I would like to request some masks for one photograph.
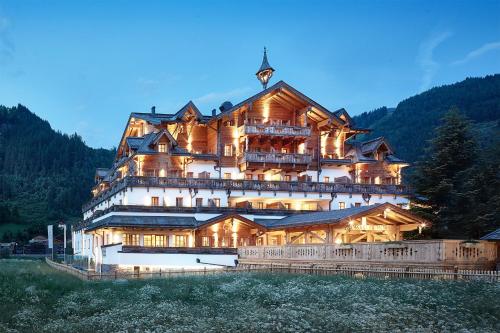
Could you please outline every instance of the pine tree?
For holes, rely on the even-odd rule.
[[[478,153],[477,145],[471,132],[471,123],[454,107],[442,118],[443,124],[436,129],[435,137],[430,141],[430,145],[427,151],[427,155],[417,167],[417,173],[415,179],[415,188],[418,194],[425,197],[424,204],[427,208],[423,209],[425,215],[433,220],[433,236],[438,237],[463,236],[465,232],[463,228],[467,221],[465,220],[469,214],[470,200],[465,186]]]

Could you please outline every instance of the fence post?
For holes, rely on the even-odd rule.
[[[457,280],[458,278],[458,266],[454,266],[454,280]]]

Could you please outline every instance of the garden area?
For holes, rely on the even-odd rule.
[[[152,280],[122,280],[98,282],[85,282],[51,268],[42,261],[8,259],[0,261],[0,332],[296,332],[406,331],[411,332],[500,332],[500,283],[394,279],[356,279],[338,276],[289,275],[285,274],[225,273],[210,276],[182,277]]]

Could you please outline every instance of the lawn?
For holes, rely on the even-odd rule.
[[[233,332],[340,332],[363,331],[454,332],[500,332],[500,284],[472,282],[353,279],[341,277],[325,277],[302,275],[233,274],[199,277],[186,277],[156,280],[100,282],[85,282],[53,270],[41,261],[15,260],[0,260],[0,332]]]

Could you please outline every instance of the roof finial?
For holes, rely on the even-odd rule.
[[[263,89],[267,89],[267,84],[272,76],[275,70],[270,66],[267,57],[267,50],[265,46],[264,49],[264,53],[262,63],[260,68],[256,74],[257,77],[261,83],[263,87]]]

